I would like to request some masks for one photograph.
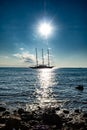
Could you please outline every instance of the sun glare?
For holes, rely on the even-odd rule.
[[[39,26],[39,33],[43,36],[47,38],[52,32],[52,27],[50,23],[49,23],[43,22],[45,23],[41,23]]]

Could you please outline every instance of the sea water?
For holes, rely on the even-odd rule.
[[[77,109],[79,108],[84,110],[87,111],[87,68],[62,68],[56,69],[58,68],[50,69],[40,69],[22,68],[0,68],[0,105],[4,105],[9,108],[11,109],[12,108],[24,107],[30,105],[36,106],[37,105],[42,107],[49,106],[54,106],[56,105],[64,108],[73,109]],[[84,91],[78,90],[75,88],[79,85],[83,85],[84,89],[82,90]]]

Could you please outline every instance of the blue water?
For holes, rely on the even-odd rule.
[[[42,107],[52,105],[50,106],[54,106],[58,105],[65,108],[72,109],[79,108],[87,111],[87,68],[71,68],[51,69],[36,69],[38,70],[27,68],[0,68],[0,105],[4,105],[9,108],[20,107],[20,106],[25,107],[32,105],[34,106],[39,105]],[[77,90],[75,87],[79,85],[83,85],[84,86],[84,90],[82,91]]]

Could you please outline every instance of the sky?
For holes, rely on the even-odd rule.
[[[35,48],[37,48],[38,52],[38,58],[40,65],[41,63],[41,53],[42,47],[44,51],[44,55],[45,63],[47,63],[47,50],[49,47],[50,53],[50,60],[51,64],[57,67],[87,67],[87,1],[85,0],[0,0],[0,67],[26,67],[31,66],[35,64]],[[52,31],[50,35],[47,37],[42,36],[38,30],[40,24],[44,22],[44,21],[50,23],[52,27]]]

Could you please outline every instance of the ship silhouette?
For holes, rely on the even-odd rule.
[[[44,64],[44,59],[43,48],[42,51],[42,64],[38,64],[38,57],[37,52],[37,48],[35,49],[36,53],[36,65],[29,68],[36,69],[43,69],[50,68],[50,69],[54,67],[55,66],[51,66],[50,63],[49,50],[50,49],[47,49],[48,59],[48,64],[46,64],[48,65]]]

